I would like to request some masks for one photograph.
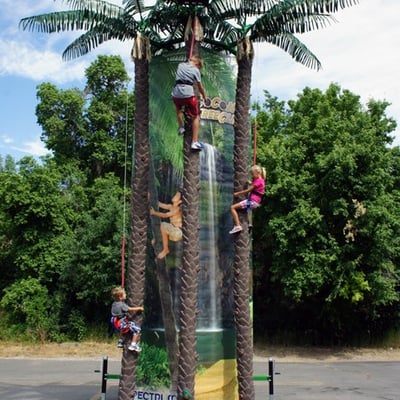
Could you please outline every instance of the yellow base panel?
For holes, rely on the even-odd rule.
[[[195,396],[196,400],[238,400],[237,379],[236,360],[219,360],[204,372],[196,375],[195,382]]]

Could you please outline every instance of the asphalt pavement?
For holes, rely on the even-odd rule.
[[[255,400],[355,400],[359,399],[368,400],[400,400],[400,362],[325,362],[321,361],[304,363],[300,362],[292,363],[275,361],[274,387],[274,395],[269,395],[269,383],[265,381],[255,381]],[[0,358],[0,400],[99,400],[101,396],[101,374],[93,371],[101,369],[102,357],[96,360],[59,359],[61,360],[46,359]],[[254,375],[268,375],[268,359],[257,359],[254,363]],[[117,400],[117,393],[118,381],[109,380],[107,386],[106,400]],[[109,360],[108,370],[109,374],[117,374],[121,371],[119,361]]]

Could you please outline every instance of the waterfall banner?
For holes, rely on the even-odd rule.
[[[199,259],[196,312],[196,352],[193,356],[202,372],[195,379],[196,399],[226,400],[235,398],[237,384],[235,362],[235,324],[233,314],[233,242],[229,233],[232,223],[230,211],[233,186],[233,150],[234,142],[233,125],[235,106],[235,81],[232,66],[219,54],[206,52],[203,56],[205,66],[202,71],[202,81],[208,97],[201,104],[200,140],[205,145],[199,156],[200,188],[198,202],[199,224]],[[146,268],[146,316],[143,331],[143,340],[147,344],[166,348],[171,371],[175,369],[172,360],[178,353],[180,314],[180,289],[183,279],[182,272],[183,226],[180,208],[183,183],[183,137],[176,132],[178,127],[174,104],[171,98],[171,90],[175,83],[175,73],[178,63],[184,60],[186,55],[183,50],[171,57],[154,57],[150,65],[150,114],[149,129],[152,163],[149,180],[150,203],[152,207],[149,230],[152,234],[148,260],[149,264]],[[174,399],[174,393],[166,394],[162,387],[152,395],[147,392],[140,392],[137,399]]]

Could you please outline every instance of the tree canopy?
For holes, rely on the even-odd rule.
[[[258,233],[262,239],[260,247],[256,246],[257,258],[266,260],[256,268],[268,280],[258,282],[264,291],[269,286],[273,294],[270,301],[279,303],[278,310],[285,303],[290,316],[280,321],[280,329],[295,329],[301,321],[317,339],[346,341],[356,327],[371,331],[373,325],[399,302],[398,284],[399,224],[399,212],[396,206],[399,194],[396,171],[398,149],[389,147],[392,141],[391,134],[396,126],[395,121],[385,115],[388,102],[370,100],[365,109],[358,96],[333,84],[324,92],[318,89],[305,88],[296,100],[290,100],[286,106],[267,93],[265,103],[257,115],[260,139],[258,152],[259,162],[268,168],[268,201],[261,219],[257,219]]]
[[[399,283],[399,240],[400,216],[397,205],[399,198],[400,150],[391,146],[396,122],[386,115],[387,102],[372,99],[364,106],[356,94],[332,84],[326,91],[306,87],[296,98],[286,103],[266,92],[264,104],[254,105],[258,125],[257,152],[258,163],[267,168],[267,203],[255,212],[253,223],[255,334],[267,333],[270,338],[301,338],[309,343],[353,343],[357,339],[378,339],[382,333],[398,327]],[[32,337],[55,340],[83,338],[87,324],[102,324],[106,333],[110,288],[120,280],[120,243],[123,221],[123,202],[127,197],[120,169],[105,162],[100,174],[88,161],[96,146],[88,145],[93,139],[93,126],[100,123],[90,112],[94,99],[75,89],[63,91],[45,82],[38,87],[39,101],[37,111],[43,131],[43,140],[54,153],[40,162],[28,157],[15,161],[8,156],[0,161],[0,254],[2,298],[0,304],[5,325],[1,337],[29,331]],[[121,79],[118,84],[97,86],[96,102],[110,101],[112,113],[105,113],[107,135],[102,136],[104,159],[122,160],[124,151],[123,145],[113,146],[113,141],[120,142],[125,134],[122,127],[126,120],[126,103],[125,74],[114,57],[101,57],[88,70],[88,82],[111,82],[115,65]],[[57,129],[59,121],[67,128],[79,120],[80,129]],[[61,110],[75,110],[67,113],[51,113],[51,104]],[[30,319],[34,308],[45,317]],[[355,337],[359,332],[368,332],[368,338]]]

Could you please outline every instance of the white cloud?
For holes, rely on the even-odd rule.
[[[28,78],[37,81],[50,81],[60,84],[83,80],[85,70],[99,54],[116,54],[122,56],[128,68],[131,63],[129,57],[132,43],[123,43],[116,41],[106,42],[87,55],[71,61],[62,61],[62,51],[83,32],[77,31],[48,34],[37,32],[31,32],[19,30],[18,25],[21,18],[59,10],[68,10],[67,4],[62,1],[39,0],[33,3],[29,2],[17,2],[10,0],[2,0],[2,14],[0,18],[4,26],[0,41],[0,76],[11,76]],[[121,5],[121,1],[113,0],[114,3]]]
[[[1,143],[7,144],[7,145],[11,143],[13,143],[13,138],[9,136],[5,135],[2,135],[0,138]]]
[[[14,76],[27,78],[37,81],[50,81],[61,84],[70,82],[83,80],[84,76],[85,70],[99,54],[111,54],[120,55],[123,59],[126,65],[128,72],[132,72],[133,65],[130,59],[130,51],[133,43],[113,41],[106,43],[87,55],[74,60],[67,61],[63,61],[61,55],[65,47],[52,48],[49,44],[45,49],[39,48],[31,43],[25,43],[20,40],[8,40],[0,39],[0,76]]]
[[[38,139],[34,141],[28,141],[23,143],[22,142],[20,146],[8,146],[9,149],[28,155],[34,156],[37,157],[43,156],[50,153],[44,146],[40,139]]]
[[[285,100],[294,98],[306,86],[317,87],[324,91],[332,82],[338,83],[343,89],[347,89],[360,96],[364,104],[371,98],[378,100],[386,100],[392,104],[387,110],[387,114],[400,122],[400,81],[398,77],[398,66],[400,62],[400,55],[397,50],[400,46],[400,30],[397,19],[400,12],[400,0],[362,0],[358,5],[346,9],[334,14],[337,22],[327,28],[302,35],[297,36],[318,58],[323,63],[320,71],[311,70],[297,63],[285,52],[270,45],[256,45],[256,56],[253,69],[253,81],[252,88],[257,100],[263,100],[261,91],[266,89],[273,95]],[[400,144],[400,133],[398,133],[395,144]]]
[[[0,57],[0,74],[18,76],[38,81],[50,79],[59,83],[64,83],[73,80],[82,78],[86,64],[81,61],[71,62],[68,66],[63,62],[59,53],[53,52],[48,50],[44,51],[37,49],[31,45],[27,44],[22,44],[16,41],[10,41],[0,40],[0,53],[9,55],[6,57]]]
[[[23,148],[19,151],[24,151],[29,154],[36,156],[42,156],[50,153],[49,150],[44,147],[43,143],[39,140],[35,141],[29,141],[23,144]]]
[[[322,64],[322,71],[311,70],[295,62],[283,51],[267,44],[256,44],[256,57],[254,61],[252,86],[253,100],[263,100],[261,91],[265,89],[282,100],[294,99],[306,86],[317,87],[324,90],[333,82],[337,82],[343,89],[347,89],[359,95],[364,103],[371,98],[379,100],[385,99],[393,104],[387,111],[389,115],[400,121],[400,83],[397,70],[400,58],[397,50],[400,44],[400,29],[397,19],[400,12],[400,0],[360,0],[359,4],[334,14],[337,22],[324,29],[298,36],[319,59]],[[131,42],[106,42],[89,54],[76,60],[65,62],[61,60],[61,55],[66,46],[79,36],[79,32],[67,32],[51,35],[32,32],[23,32],[17,28],[21,18],[57,10],[68,10],[67,4],[62,1],[38,0],[34,2],[29,1],[1,0],[2,12],[0,17],[3,27],[0,42],[0,76],[29,78],[36,82],[50,81],[58,85],[74,85],[78,82],[84,82],[84,71],[99,54],[116,54],[122,57],[129,73],[133,77],[133,64],[130,59]],[[117,4],[122,5],[122,0],[111,0]]]

